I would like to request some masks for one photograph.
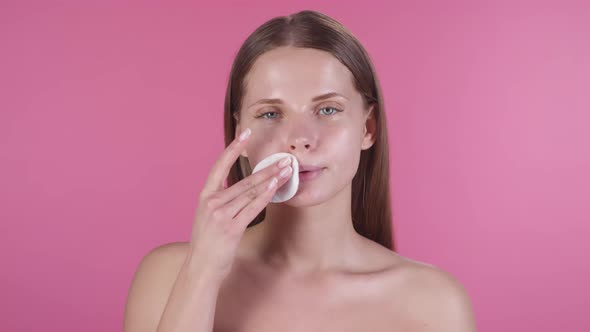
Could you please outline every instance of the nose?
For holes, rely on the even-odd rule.
[[[299,153],[308,152],[316,148],[317,142],[317,135],[320,129],[312,123],[309,122],[309,119],[300,119],[297,121],[293,120],[287,130],[288,135],[287,140],[290,153]]]
[[[293,140],[290,144],[290,148],[289,148],[291,152],[299,152],[306,151],[311,149],[311,143],[310,143],[308,138],[306,137],[298,137]]]

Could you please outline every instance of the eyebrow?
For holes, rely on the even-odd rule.
[[[333,97],[341,97],[347,100],[348,100],[348,98],[341,94],[334,92],[329,92],[312,98],[312,102],[314,102],[326,99]],[[261,99],[249,106],[248,105],[248,109],[258,104],[283,104],[283,100],[282,99],[274,98],[264,98],[266,99]]]

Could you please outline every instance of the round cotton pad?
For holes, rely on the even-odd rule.
[[[277,190],[273,196],[271,202],[278,203],[286,201],[292,198],[296,193],[298,189],[299,181],[299,171],[298,162],[297,158],[293,155],[288,153],[275,153],[265,158],[256,165],[253,170],[252,174],[253,174],[265,168],[286,157],[291,157],[292,161],[290,166],[291,166],[293,170],[290,178],[286,183],[279,188]]]

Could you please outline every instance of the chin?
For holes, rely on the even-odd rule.
[[[319,192],[306,192],[304,191],[296,194],[292,199],[279,204],[284,204],[291,207],[309,207],[319,205],[330,199],[325,193]]]
[[[339,189],[335,188],[334,186],[324,185],[316,186],[315,184],[308,187],[300,187],[297,193],[289,200],[278,204],[284,204],[291,207],[307,207],[316,206],[324,203],[332,199],[339,194],[340,191],[346,187],[346,185]]]

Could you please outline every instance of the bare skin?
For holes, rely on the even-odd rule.
[[[348,260],[346,265],[336,266],[325,271],[294,273],[287,268],[261,261],[254,255],[247,255],[248,241],[256,241],[256,227],[245,236],[244,249],[238,259],[234,269],[221,289],[216,318],[216,331],[426,331],[430,330],[444,331],[440,323],[449,318],[459,319],[464,313],[453,313],[452,310],[464,310],[468,307],[459,309],[451,301],[453,296],[462,297],[460,287],[449,275],[433,267],[406,259],[383,247],[359,236],[355,240],[358,254]],[[453,331],[467,331],[470,329],[453,329]],[[443,294],[451,298],[440,298]],[[455,308],[445,307],[449,304]]]
[[[285,331],[392,331],[417,332],[438,331],[469,332],[476,331],[475,321],[469,299],[462,285],[450,274],[434,266],[411,260],[380,246],[369,240],[361,240],[363,248],[360,254],[366,259],[357,265],[339,270],[298,276],[278,267],[272,267],[248,253],[248,243],[256,232],[256,226],[246,231],[232,270],[221,286],[215,311],[214,332]],[[162,264],[166,269],[158,269],[158,280],[162,290],[160,297],[151,299],[154,313],[161,312],[166,303],[167,295],[172,287],[189,249],[189,242],[177,242],[156,248],[160,255]]]
[[[351,206],[351,184],[358,167],[361,151],[373,147],[376,124],[370,109],[364,109],[362,97],[354,87],[350,71],[330,54],[319,50],[282,47],[266,52],[257,60],[246,78],[246,89],[236,135],[250,127],[252,133],[242,153],[253,166],[271,153],[288,152],[296,156],[300,163],[323,167],[322,174],[312,181],[301,183],[296,195],[286,202],[268,204],[265,219],[262,223],[246,229],[238,245],[231,269],[220,285],[215,306],[213,330],[217,332],[287,331],[404,331],[475,332],[475,323],[469,299],[461,284],[450,274],[433,266],[408,259],[356,233],[352,225]],[[144,314],[159,318],[185,258],[190,254],[190,243],[172,243],[155,249],[149,264],[145,264],[153,283],[148,289],[159,289],[141,303],[153,303],[153,307]],[[326,92],[336,92],[341,95],[317,101],[311,99]],[[256,103],[267,98],[282,99],[282,104]]]

